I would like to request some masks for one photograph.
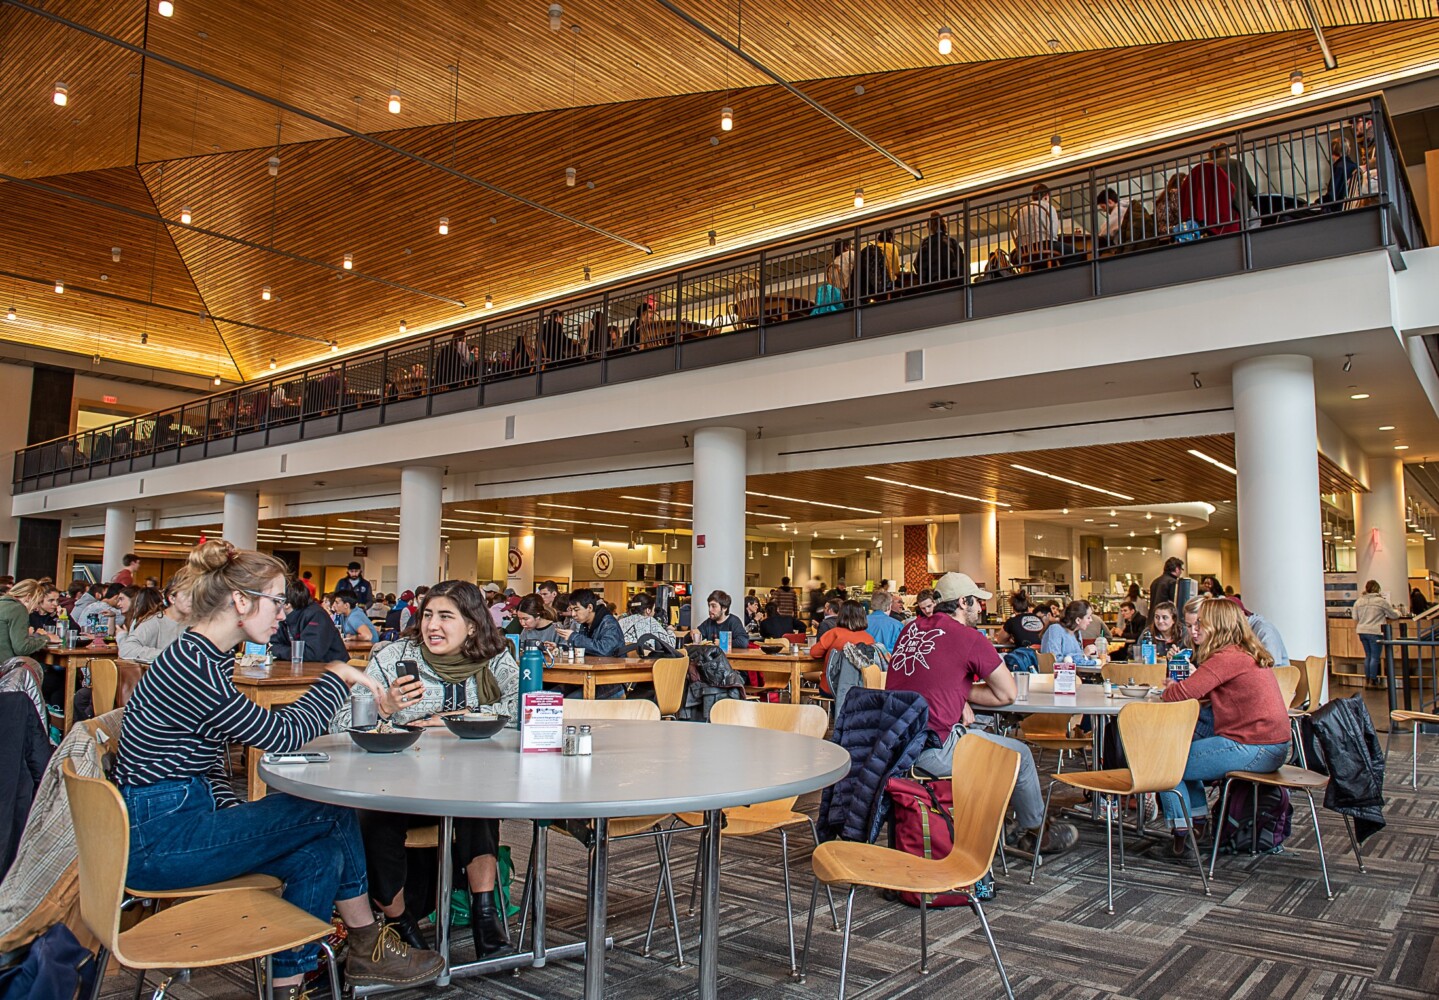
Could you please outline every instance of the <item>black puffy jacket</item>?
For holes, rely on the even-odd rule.
[[[1349,698],[1332,700],[1304,718],[1302,735],[1307,762],[1310,768],[1331,778],[1325,793],[1324,806],[1353,818],[1356,835],[1361,842],[1384,827],[1383,804],[1384,756],[1362,695],[1356,694]]]
[[[929,743],[928,705],[921,693],[858,688],[851,691],[836,719],[832,740],[850,754],[851,766],[847,775],[834,785],[824,789],[817,823],[820,841],[839,839],[873,843],[887,815],[890,802],[884,793],[889,777],[906,773]]]

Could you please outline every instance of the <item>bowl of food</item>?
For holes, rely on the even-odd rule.
[[[80,649],[86,648],[94,642],[94,638],[90,636],[80,636],[73,640],[73,648]]]
[[[364,750],[371,753],[395,753],[405,750],[418,741],[423,734],[423,729],[381,721],[376,726],[365,728],[349,728],[348,732],[353,742]]]
[[[509,716],[490,713],[467,713],[441,716],[444,724],[452,733],[462,739],[488,739],[503,729],[510,720]]]
[[[1119,693],[1125,697],[1133,699],[1144,698],[1148,696],[1150,692],[1149,686],[1140,684],[1122,685],[1118,687]]]

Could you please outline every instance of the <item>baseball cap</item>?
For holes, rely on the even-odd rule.
[[[406,590],[400,594],[400,600],[407,601],[414,601],[415,596],[412,590]]]
[[[499,593],[501,589],[497,584],[490,582],[492,583],[487,583],[480,588],[482,591],[490,593]]]
[[[970,597],[976,597],[983,600],[992,599],[992,593],[979,588],[972,578],[966,574],[957,572],[947,572],[933,584],[940,603]]]

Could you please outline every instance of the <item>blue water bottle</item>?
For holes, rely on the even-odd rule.
[[[519,683],[518,692],[521,700],[525,694],[540,691],[543,685],[544,654],[542,650],[540,640],[532,639],[524,641],[519,667]]]

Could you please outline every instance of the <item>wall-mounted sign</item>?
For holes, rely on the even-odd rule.
[[[508,551],[508,575],[513,576],[518,575],[524,564],[523,553],[518,548],[510,548]]]
[[[696,548],[706,548],[706,536],[703,534],[694,535],[694,544]]]
[[[353,551],[353,555],[356,557],[366,557],[368,554],[368,546],[354,546]]]
[[[613,558],[610,552],[606,549],[601,548],[594,551],[592,558],[592,567],[596,578],[606,579],[610,576],[613,569]]]

